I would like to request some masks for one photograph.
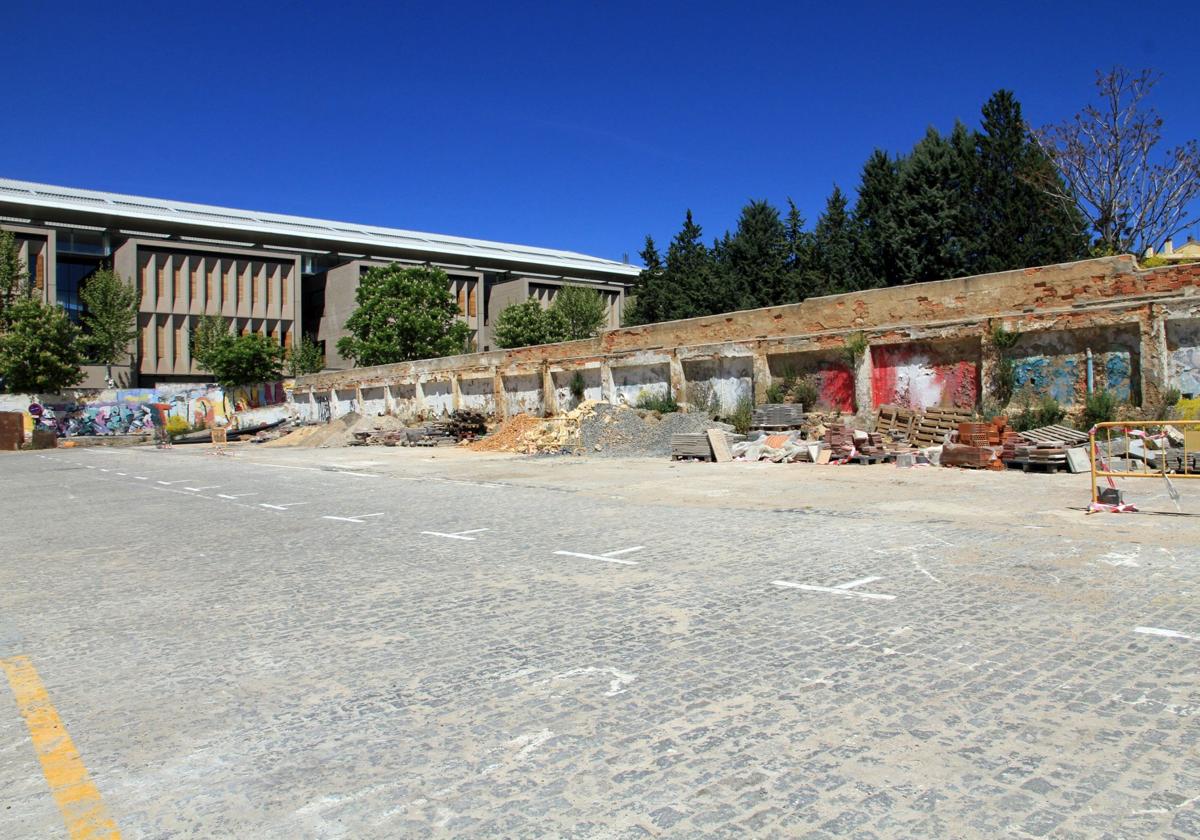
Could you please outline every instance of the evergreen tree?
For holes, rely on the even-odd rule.
[[[718,276],[712,252],[703,244],[701,227],[695,223],[690,208],[686,213],[683,226],[668,248],[665,264],[666,281],[660,316],[662,320],[689,318],[724,310],[711,308],[715,301],[714,288],[717,284]]]
[[[9,308],[20,299],[32,296],[32,287],[26,267],[22,260],[13,234],[8,231],[0,231],[0,331],[7,321]]]
[[[814,235],[805,229],[806,222],[793,200],[788,197],[788,212],[785,224],[785,235],[787,246],[787,273],[784,295],[777,303],[788,303],[799,302],[811,295],[817,279],[814,270]]]
[[[644,266],[634,285],[633,298],[626,306],[623,320],[628,325],[639,325],[663,320],[662,311],[662,300],[665,293],[666,276],[661,256],[652,237],[648,234],[645,239],[645,244],[639,254]]]
[[[544,309],[538,300],[532,298],[524,302],[507,306],[497,317],[494,332],[494,339],[497,346],[504,349],[519,347],[554,343],[567,339],[567,326],[563,318],[554,308]]]
[[[971,268],[973,274],[1069,261],[1085,257],[1087,250],[1086,221],[1075,205],[1067,205],[1049,196],[1037,185],[1060,180],[1052,163],[1034,140],[1022,116],[1021,106],[1011,91],[1000,89],[982,107],[982,131],[975,134],[975,153],[978,163],[978,184],[974,198],[977,211],[977,260]]]
[[[581,286],[565,285],[556,292],[550,308],[562,324],[564,335],[562,340],[578,340],[594,337],[606,324],[608,317],[607,305],[598,290]]]
[[[729,309],[742,309],[773,305],[782,302],[787,297],[789,244],[787,231],[776,209],[765,200],[753,200],[743,208],[735,233],[721,246],[729,296],[727,303]]]
[[[964,188],[969,178],[971,160],[963,158],[969,138],[962,124],[957,124],[949,140],[943,137],[931,126],[900,167],[895,214],[898,224],[896,243],[898,275],[902,283],[944,279],[964,275],[967,265],[967,249],[960,235],[968,228],[971,214],[971,194]]]
[[[898,163],[881,150],[876,150],[868,159],[863,168],[854,214],[859,246],[858,267],[860,286],[866,288],[898,285],[901,281],[897,250],[899,222],[896,216],[896,205],[899,182]]]
[[[857,245],[855,227],[847,209],[848,201],[844,194],[836,184],[827,201],[826,208],[819,218],[814,231],[814,268],[815,278],[809,293],[814,295],[833,294],[858,289]]]

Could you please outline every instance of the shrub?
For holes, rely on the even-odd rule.
[[[173,438],[177,437],[190,431],[190,427],[187,421],[181,417],[175,416],[170,416],[167,421],[166,427],[169,435]]]
[[[576,401],[581,401],[584,397],[586,386],[584,377],[581,371],[576,371],[571,378],[569,385],[569,391]]]
[[[679,411],[679,406],[671,392],[664,395],[653,394],[647,391],[641,391],[636,404],[636,408],[664,413],[673,413]]]
[[[820,399],[819,390],[814,376],[805,376],[798,381],[790,391],[794,402],[799,404],[808,410],[813,410]]]
[[[1182,395],[1178,388],[1168,388],[1161,392],[1160,399],[1152,409],[1152,416],[1147,417],[1147,419],[1155,419],[1168,420],[1175,419],[1176,409],[1176,405],[1180,402]]]
[[[749,431],[752,421],[754,404],[752,399],[748,397],[744,397],[738,401],[734,411],[728,416],[727,420],[734,428],[738,434],[745,434]]]
[[[787,391],[781,383],[773,383],[768,386],[766,393],[767,402],[775,404],[783,403],[787,395]]]
[[[1085,428],[1090,429],[1098,422],[1108,422],[1116,419],[1118,400],[1114,394],[1106,390],[1098,390],[1088,396],[1082,417],[1082,421]]]
[[[1020,411],[1012,421],[1012,425],[1016,431],[1024,431],[1045,426],[1060,424],[1066,415],[1066,411],[1053,397],[1046,395],[1035,401],[1035,397],[1031,390],[1024,389],[1019,396],[1020,402]]]

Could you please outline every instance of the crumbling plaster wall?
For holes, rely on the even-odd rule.
[[[1166,344],[1169,355],[1169,376],[1170,384],[1181,392],[1184,397],[1191,398],[1200,396],[1200,319],[1170,320],[1165,323]]]
[[[841,371],[834,362],[849,335],[860,333],[871,343],[852,379],[853,403],[867,409],[903,392],[950,405],[977,399],[991,387],[998,357],[985,337],[996,323],[1023,333],[1029,346],[1050,345],[1046,364],[1064,366],[1073,353],[1053,346],[1057,339],[1033,337],[1045,331],[1094,330],[1093,354],[1104,353],[1102,387],[1111,381],[1135,398],[1152,399],[1174,381],[1196,388],[1196,340],[1186,323],[1195,320],[1200,302],[1200,265],[1176,265],[1142,271],[1128,255],[810,299],[803,303],[606,331],[595,339],[317,374],[296,380],[296,400],[305,399],[309,390],[328,394],[376,384],[395,386],[435,378],[491,377],[495,412],[501,416],[517,410],[541,412],[567,409],[561,373],[578,368],[598,370],[599,384],[588,386],[606,399],[635,402],[642,391],[686,399],[685,364],[694,370],[697,359],[748,355],[754,398],[763,401],[768,384],[783,371],[773,356],[816,353],[829,361],[822,369],[822,395],[847,407],[847,363]],[[444,399],[419,392],[414,395],[414,414],[427,416],[463,403],[459,390]],[[521,381],[511,400],[507,382]]]

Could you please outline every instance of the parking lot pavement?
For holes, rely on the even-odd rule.
[[[1054,517],[913,516],[914,507],[862,504],[871,489],[814,507],[746,498],[755,491],[732,472],[653,499],[586,485],[534,460],[478,470],[386,457],[383,466],[320,453],[213,458],[194,451],[55,450],[0,459],[5,518],[0,534],[0,651],[11,699],[0,702],[0,838],[47,838],[110,818],[124,837],[1042,837],[1195,837],[1200,831],[1200,550],[1188,518],[1110,520],[1058,529]],[[738,488],[728,510],[712,503],[722,488]],[[968,490],[927,505],[953,511]],[[637,484],[639,461],[618,466]]]

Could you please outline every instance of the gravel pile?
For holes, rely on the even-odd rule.
[[[580,426],[580,441],[583,455],[597,457],[658,456],[670,456],[670,442],[672,434],[702,432],[711,428],[732,430],[732,426],[713,420],[702,413],[673,413],[661,415],[656,412],[599,404],[591,415],[583,419]]]

